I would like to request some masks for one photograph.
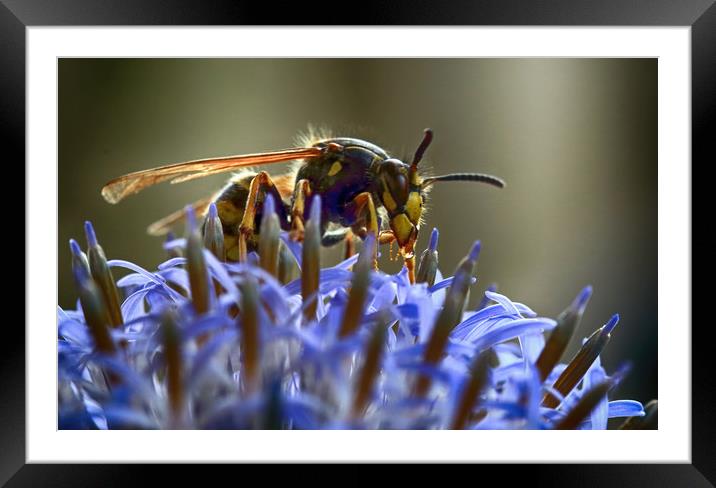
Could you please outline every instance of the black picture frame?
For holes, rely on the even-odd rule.
[[[11,162],[25,159],[25,27],[44,25],[310,25],[552,25],[691,26],[692,84],[692,168],[706,166],[715,160],[712,140],[716,130],[716,7],[713,0],[555,0],[550,1],[518,0],[467,0],[451,2],[395,1],[381,5],[336,3],[329,11],[304,2],[278,4],[232,0],[196,1],[170,0],[0,0],[0,124],[5,167],[20,172],[20,165]],[[713,486],[716,481],[716,430],[713,415],[716,386],[709,361],[712,352],[709,337],[710,324],[692,320],[692,464],[534,465],[519,471],[511,471],[511,479],[520,472],[528,482],[553,486]],[[0,484],[8,486],[112,486],[149,482],[151,478],[138,475],[136,466],[102,465],[51,465],[25,464],[25,351],[24,330],[12,321],[6,321],[0,358],[0,444]],[[693,287],[694,297],[707,293],[705,288]],[[692,204],[694,223],[701,209]],[[181,474],[184,467],[173,466],[172,473]],[[693,186],[709,184],[692,178]],[[504,467],[485,467],[479,469],[496,469],[504,473]],[[708,303],[703,300],[692,299],[692,303]],[[709,272],[700,266],[700,275]],[[485,470],[479,476],[490,476]]]

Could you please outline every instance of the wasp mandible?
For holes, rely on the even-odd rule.
[[[414,278],[415,256],[414,247],[422,220],[427,193],[433,183],[445,181],[469,181],[486,183],[501,188],[505,183],[499,178],[481,173],[456,173],[428,177],[421,174],[420,162],[433,137],[433,130],[425,129],[423,138],[410,164],[390,156],[385,150],[367,141],[348,137],[325,137],[309,142],[305,146],[270,152],[204,159],[172,164],[125,175],[110,181],[102,188],[102,195],[109,203],[115,203],[152,185],[166,181],[177,183],[246,167],[293,161],[297,162],[293,172],[272,178],[267,172],[244,171],[232,177],[225,187],[213,196],[194,203],[196,213],[204,213],[213,200],[223,227],[227,260],[238,261],[246,260],[247,252],[257,250],[263,202],[270,193],[278,204],[277,211],[282,228],[298,241],[302,241],[304,224],[308,217],[313,195],[321,195],[322,245],[331,246],[352,238],[352,233],[363,239],[371,232],[380,244],[397,244],[412,282]],[[184,215],[179,211],[151,225],[147,231],[153,235],[162,235]],[[388,222],[388,228],[381,228],[383,222]]]

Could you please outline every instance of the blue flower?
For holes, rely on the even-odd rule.
[[[321,267],[316,233],[320,227],[320,201],[313,205],[302,246],[270,223],[272,204],[267,204],[259,247],[265,258],[249,254],[244,262],[225,262],[220,225],[211,224],[217,213],[212,204],[202,236],[191,209],[187,209],[187,236],[164,243],[171,257],[151,272],[124,260],[106,260],[91,224],[87,224],[89,260],[76,241],[71,242],[73,269],[79,300],[76,310],[58,310],[59,428],[322,429],[544,429],[559,428],[606,429],[608,418],[645,416],[640,402],[610,399],[623,373],[609,376],[598,358],[617,322],[615,318],[586,339],[580,352],[569,363],[560,362],[592,292],[588,286],[556,320],[545,317],[489,287],[477,309],[466,310],[467,292],[475,282],[474,273],[481,245],[476,243],[451,277],[443,278],[438,266],[438,234],[435,230],[418,266],[417,283],[411,283],[406,268],[393,276],[373,269],[370,237],[360,253],[330,267]],[[290,281],[278,268],[279,256],[291,257],[301,276]],[[129,269],[130,273],[115,282],[112,269]],[[114,292],[120,300],[111,304]]]

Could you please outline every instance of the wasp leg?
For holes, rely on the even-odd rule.
[[[389,245],[391,261],[393,258],[393,245],[396,239],[392,230],[384,230],[379,233],[378,242],[380,245],[387,244]],[[408,270],[408,276],[411,284],[415,284],[415,269],[416,259],[414,253],[410,253],[409,257],[404,257],[404,264]]]
[[[378,236],[378,242],[380,245],[387,244],[391,244],[396,241],[396,239],[392,230],[381,230]]]
[[[303,242],[305,219],[307,215],[307,204],[308,200],[313,193],[308,180],[303,179],[296,182],[296,188],[294,193],[293,202],[291,210],[291,229],[290,234],[292,239],[299,242]]]
[[[381,230],[378,236],[378,244],[380,245],[389,244],[389,257],[392,262],[395,258],[393,251],[393,244],[397,241],[392,230]]]
[[[392,230],[384,230],[379,232],[378,239],[378,244],[380,245],[389,244],[389,249],[390,257],[391,261],[394,260],[393,251],[393,245],[396,241],[396,238]]]
[[[368,191],[359,194],[350,202],[346,208],[355,218],[355,222],[351,228],[353,233],[364,239],[370,232],[376,240],[376,244],[373,248],[373,257],[374,269],[378,270],[377,255],[377,251],[378,245],[377,241],[379,228],[378,225],[378,219],[376,209],[371,195]]]
[[[257,214],[261,212],[267,194],[271,194],[276,205],[276,209],[282,228],[287,228],[288,223],[280,193],[271,179],[268,173],[261,171],[251,181],[246,205],[239,228],[239,262],[245,262],[248,252],[248,244],[251,243],[253,248],[257,245],[255,241],[257,226]]]
[[[415,254],[411,253],[410,257],[404,257],[404,264],[408,270],[408,274],[409,280],[411,284],[415,284],[415,269],[416,261]]]

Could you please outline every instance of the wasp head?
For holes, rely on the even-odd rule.
[[[413,171],[411,166],[396,159],[386,159],[381,165],[378,178],[380,182],[379,197],[388,214],[390,227],[402,252],[412,252],[412,248],[417,236],[422,213],[423,199],[421,192],[419,177],[416,171]]]
[[[423,211],[425,195],[431,185],[437,182],[448,181],[468,181],[485,183],[501,188],[505,186],[504,181],[497,177],[479,173],[453,173],[437,176],[421,178],[418,168],[418,164],[422,158],[433,137],[433,132],[429,129],[425,129],[423,138],[416,152],[410,165],[396,159],[390,158],[382,161],[378,171],[378,178],[379,182],[378,193],[382,204],[388,212],[390,228],[400,248],[401,254],[406,257],[412,257],[414,244],[417,239],[420,222]]]
[[[382,203],[388,213],[390,227],[403,255],[412,255],[414,244],[417,239],[419,227],[423,210],[424,197],[422,189],[422,183],[418,171],[418,164],[432,139],[432,130],[426,129],[421,143],[410,165],[396,159],[388,159],[382,162],[379,172],[380,188],[379,195]]]

